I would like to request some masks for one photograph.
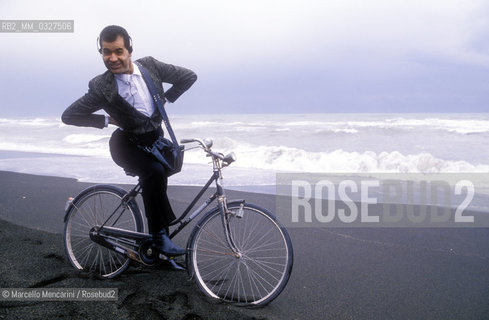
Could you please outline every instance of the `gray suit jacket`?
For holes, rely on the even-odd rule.
[[[62,121],[66,124],[89,127],[103,128],[105,125],[105,116],[100,114],[93,113],[102,109],[109,115],[125,130],[136,134],[140,134],[153,131],[161,125],[162,118],[157,109],[151,117],[146,116],[138,111],[119,95],[115,78],[113,74],[107,70],[106,72],[92,79],[89,83],[89,89],[87,93],[66,109],[62,115]],[[161,97],[165,97],[168,101],[173,102],[189,88],[190,88],[197,78],[196,74],[191,70],[161,62],[151,57],[146,57],[137,60],[147,69]],[[162,82],[173,84],[165,93],[163,89]]]

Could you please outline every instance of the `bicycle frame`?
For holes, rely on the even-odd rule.
[[[187,207],[179,218],[170,223],[170,226],[178,225],[176,228],[168,237],[172,238],[175,236],[206,209],[213,202],[217,199],[217,205],[221,214],[223,227],[228,245],[235,255],[239,255],[238,250],[230,234],[226,218],[227,208],[227,200],[222,183],[222,175],[221,171],[223,167],[222,160],[215,154],[211,153],[213,160],[213,174]],[[128,202],[136,198],[141,191],[141,187],[139,183],[123,197],[120,205],[113,211],[102,225],[93,229],[90,233],[91,239],[96,242],[115,251],[126,255],[132,259],[144,263],[138,253],[140,247],[144,242],[152,240],[152,234],[137,232],[106,226],[106,223],[118,212],[121,207],[127,206]],[[216,192],[203,203],[187,217],[187,216],[209,188],[214,181],[216,185]],[[119,219],[122,213],[115,221]]]

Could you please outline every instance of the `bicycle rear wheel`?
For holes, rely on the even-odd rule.
[[[134,200],[129,201],[126,205],[122,204],[122,199],[127,192],[122,189],[109,185],[96,185],[85,190],[75,198],[67,212],[65,220],[64,238],[65,250],[71,263],[76,269],[94,273],[105,278],[112,278],[122,273],[130,265],[130,259],[123,255],[115,252],[92,241],[89,234],[93,227],[100,226],[106,221],[105,225],[132,231],[142,232],[143,227],[139,208],[137,204]],[[107,218],[115,211],[117,211],[110,220],[106,222]]]
[[[263,305],[267,304],[277,297],[285,287],[290,276],[293,263],[293,251],[290,238],[286,230],[275,218],[270,212],[252,204],[246,204],[240,209],[241,202],[227,204],[230,214],[226,215],[226,223],[229,227],[231,237],[239,252],[236,256],[227,244],[221,215],[219,210],[212,211],[205,215],[195,228],[189,242],[189,264],[190,272],[195,278],[200,289],[208,296],[231,302],[248,305]]]

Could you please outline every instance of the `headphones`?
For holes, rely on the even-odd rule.
[[[100,37],[97,37],[97,49],[100,54],[102,54],[102,48],[101,41]],[[129,53],[132,53],[133,50],[133,46],[132,39],[128,34],[129,45],[128,49],[127,47]],[[124,44],[125,46],[125,42],[124,40]],[[124,39],[124,36],[123,37]]]

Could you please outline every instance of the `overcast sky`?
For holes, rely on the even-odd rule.
[[[171,107],[171,113],[248,113],[413,112],[486,112],[489,98],[489,2],[485,0],[275,0],[219,0],[60,1],[41,1],[1,0],[0,5],[0,19],[74,19],[75,32],[67,34],[0,33],[2,73],[0,79],[2,116],[59,116],[67,106],[86,92],[88,81],[106,70],[96,49],[96,39],[101,29],[111,23],[126,27],[134,41],[133,58],[151,55],[162,61],[187,67],[195,71],[199,77],[195,85]]]

